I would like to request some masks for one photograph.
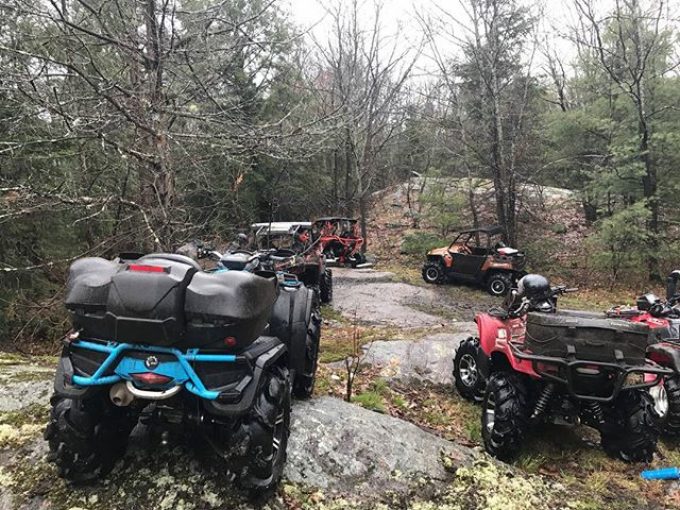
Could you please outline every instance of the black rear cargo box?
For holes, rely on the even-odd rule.
[[[106,326],[117,342],[144,343],[159,345],[171,345],[181,339],[185,329],[184,306],[186,289],[197,269],[190,264],[183,261],[151,256],[145,256],[132,263],[127,264],[113,277],[108,299]],[[161,267],[162,271],[144,269]]]
[[[262,275],[239,271],[224,271],[211,273],[196,273],[187,289],[185,308],[187,319],[186,342],[197,346],[214,344],[213,347],[225,347],[225,338],[232,337],[236,340],[235,351],[243,348],[252,343],[265,330],[273,305],[277,298],[277,281],[274,273],[262,273]]]
[[[132,263],[119,263],[98,259],[85,259],[77,261],[71,266],[65,307],[71,312],[74,327],[82,332],[80,336],[120,342],[169,345],[181,339],[185,328],[184,311],[184,299],[186,287],[197,269],[192,264],[180,259],[171,260],[161,255],[143,257]]]
[[[646,351],[649,341],[649,329],[647,325],[609,318],[588,312],[579,313],[574,310],[564,313],[559,312],[550,314],[533,312],[528,314],[527,321],[525,344],[528,350],[537,355],[562,358],[572,358],[580,360],[610,362],[624,361],[631,366],[644,364]]]
[[[185,348],[206,346],[237,349],[249,345],[264,331],[277,293],[276,275],[261,276],[242,272],[204,273],[193,259],[171,254],[154,254],[121,263],[98,258],[81,259],[72,264],[67,287],[66,306],[71,314],[74,328],[82,332],[80,337],[139,344],[170,345]],[[232,346],[225,343],[225,337],[235,337],[237,344]]]

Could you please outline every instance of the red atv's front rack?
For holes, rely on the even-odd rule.
[[[513,355],[519,359],[531,362],[534,371],[540,377],[566,386],[571,396],[577,399],[589,401],[610,402],[617,398],[622,390],[653,387],[660,383],[663,377],[675,374],[672,369],[663,367],[650,360],[643,365],[627,365],[622,356],[615,362],[584,360],[576,359],[572,347],[569,359],[537,355],[524,351],[515,342],[509,342]],[[604,376],[611,387],[611,392],[604,395],[598,395],[580,392],[577,388],[579,382],[598,376]],[[654,375],[653,379],[646,380],[645,375]]]

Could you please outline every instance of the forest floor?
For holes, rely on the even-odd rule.
[[[206,453],[181,442],[165,449],[151,444],[144,430],[136,430],[124,459],[105,480],[92,487],[70,487],[57,477],[54,467],[46,462],[46,445],[41,436],[47,417],[51,381],[55,358],[0,355],[0,506],[1,510],[236,509],[265,508],[273,510],[390,509],[436,510],[500,509],[647,509],[680,508],[680,484],[673,482],[642,482],[638,473],[647,466],[625,463],[607,458],[590,429],[547,427],[530,441],[519,459],[511,465],[493,461],[481,450],[480,409],[461,399],[451,387],[452,357],[459,342],[474,332],[473,314],[498,302],[479,289],[461,286],[426,286],[412,271],[394,267],[390,271],[335,269],[335,305],[323,309],[321,358],[315,397],[306,402],[294,402],[288,460],[280,490],[266,502],[253,503],[228,484],[217,460],[206,461]],[[662,441],[652,467],[680,464],[677,444]],[[357,354],[361,362],[350,403],[345,402],[347,374],[345,359]],[[594,306],[606,296],[589,296],[581,305]]]

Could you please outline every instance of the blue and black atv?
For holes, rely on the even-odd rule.
[[[267,253],[234,271],[228,255],[213,271],[204,271],[194,259],[179,254],[124,255],[112,261],[99,258],[83,258],[71,264],[65,304],[72,318],[73,330],[66,338],[56,374],[51,416],[44,436],[49,441],[50,459],[57,464],[61,476],[74,483],[89,483],[107,474],[124,453],[129,434],[139,421],[160,434],[163,443],[176,430],[203,438],[225,461],[229,479],[235,478],[241,487],[257,494],[275,488],[282,475],[289,433],[291,393],[300,398],[309,397],[313,391],[319,343],[321,320],[317,295],[290,275],[264,270]]]

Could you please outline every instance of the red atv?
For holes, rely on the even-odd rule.
[[[583,423],[600,431],[602,445],[607,454],[628,461],[651,461],[659,432],[654,403],[647,389],[658,384],[663,377],[672,375],[673,371],[646,359],[649,328],[645,325],[603,317],[599,314],[579,311],[556,311],[557,297],[571,290],[564,287],[550,287],[548,280],[541,275],[527,275],[519,281],[517,290],[512,292],[505,307],[475,316],[480,338],[463,341],[454,358],[454,375],[456,386],[463,397],[482,402],[482,434],[486,450],[500,459],[509,460],[518,454],[531,427],[544,423],[575,424]]]
[[[628,320],[634,323],[644,324],[649,327],[651,336],[648,351],[648,358],[662,366],[674,369],[674,374],[663,378],[662,384],[652,387],[650,391],[655,403],[655,409],[661,418],[662,431],[668,436],[680,436],[680,294],[677,290],[677,286],[680,279],[680,270],[675,270],[667,278],[666,302],[662,300],[653,293],[647,293],[637,298],[637,307],[613,307],[605,313],[608,317]]]
[[[320,242],[324,253],[329,263],[336,263],[340,265],[350,264],[353,268],[366,263],[366,259],[361,250],[364,244],[364,239],[361,235],[357,219],[353,219],[341,217],[327,217],[317,219],[313,224],[314,239]]]

